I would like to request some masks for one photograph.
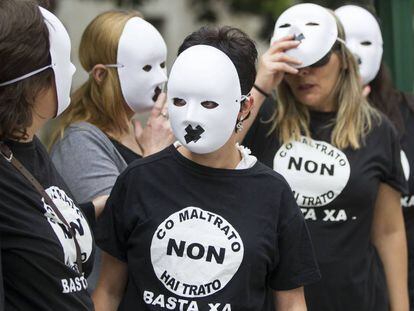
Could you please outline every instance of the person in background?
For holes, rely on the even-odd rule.
[[[403,196],[401,201],[403,208],[408,248],[408,275],[410,303],[410,309],[414,311],[414,188],[414,177],[412,168],[414,168],[414,97],[410,94],[399,91],[393,85],[388,68],[382,60],[383,50],[383,41],[380,26],[375,15],[363,7],[352,5],[346,5],[337,9],[335,13],[343,24],[346,36],[346,42],[348,47],[355,56],[359,65],[361,78],[369,103],[385,114],[393,123],[398,132],[402,149],[401,154],[401,160],[405,177],[408,183],[408,193]]]
[[[59,120],[59,124],[52,140],[51,157],[59,172],[64,178],[78,202],[86,202],[101,196],[108,196],[119,174],[133,161],[159,151],[173,142],[173,137],[166,112],[165,95],[162,91],[163,85],[167,81],[165,64],[167,53],[165,42],[157,30],[149,23],[141,18],[140,12],[135,11],[108,11],[97,16],[87,27],[81,39],[79,54],[80,61],[84,69],[90,73],[88,80],[73,94],[71,104]],[[136,122],[134,127],[131,120],[135,113],[141,113],[151,110],[145,130]],[[98,278],[100,252],[98,250],[93,272],[89,279],[90,287],[92,291]],[[98,218],[102,210],[96,210],[96,215]]]
[[[46,122],[60,114],[67,108],[74,67],[70,60],[71,43],[67,31],[57,17],[48,11],[39,7],[36,1],[24,0],[1,0],[0,6],[0,210],[0,309],[9,310],[95,310],[87,289],[88,285],[86,279],[92,268],[94,254],[94,244],[91,227],[94,221],[94,206],[91,202],[79,206],[54,166],[46,150],[36,135]]]
[[[161,90],[167,78],[165,64],[167,51],[165,43],[158,31],[150,24],[141,18],[140,12],[134,11],[110,11],[98,15],[87,27],[80,42],[79,58],[84,69],[90,73],[88,80],[77,90],[73,93],[71,105],[59,119],[59,124],[52,139],[51,156],[58,170],[66,179],[68,184],[75,196],[80,202],[87,201],[100,195],[109,195],[117,176],[134,160],[161,150],[174,140],[166,116],[165,95]],[[131,120],[135,113],[141,113],[152,109],[146,128],[142,131],[138,121],[135,129]],[[142,132],[137,138],[136,132]]]
[[[345,35],[341,25],[330,11],[318,5],[306,3],[293,6],[284,12],[276,22],[273,43],[269,49],[262,57],[255,83],[257,103],[263,102],[265,96],[277,87],[277,100],[272,107],[264,104],[245,142],[259,159],[285,177],[291,188],[308,224],[322,276],[321,282],[305,286],[305,295],[309,310],[363,311],[408,310],[406,241],[403,218],[400,203],[401,194],[406,191],[406,183],[401,165],[398,135],[389,120],[369,104],[363,95],[357,63],[352,53],[345,45]]]
[[[152,156],[135,162],[122,173],[115,185],[97,229],[98,244],[104,251],[102,268],[98,285],[93,297],[97,311],[108,310],[223,310],[270,311],[307,310],[302,287],[320,278],[305,222],[288,185],[280,175],[260,163],[241,146],[236,144],[236,133],[241,131],[253,103],[249,94],[256,75],[255,63],[257,52],[253,42],[239,29],[228,27],[217,28],[203,27],[187,37],[179,49],[178,56],[172,68],[168,85],[168,105],[172,128],[179,142]]]

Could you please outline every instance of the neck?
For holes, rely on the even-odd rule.
[[[34,113],[32,123],[30,127],[26,128],[26,131],[27,135],[24,139],[20,139],[19,141],[24,142],[31,142],[36,134],[37,133],[38,133],[41,128],[46,124],[48,120],[47,118],[43,118]]]
[[[203,154],[197,154],[190,151],[186,147],[181,146],[178,150],[183,156],[192,161],[198,164],[209,167],[213,168],[224,169],[235,169],[241,160],[241,155],[239,151],[236,146],[236,140],[234,134],[229,141],[222,147],[216,151],[211,153]]]

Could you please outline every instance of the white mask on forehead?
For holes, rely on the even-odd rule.
[[[167,47],[161,35],[154,26],[141,18],[137,17],[132,17],[126,24],[124,28],[118,44],[117,61],[118,72],[123,96],[126,102],[133,111],[140,112],[151,109],[156,99],[161,92],[164,84],[167,80],[165,64],[167,53]]]
[[[71,48],[71,44],[69,36],[65,28],[59,19],[55,15],[43,8],[39,7],[49,31],[51,64],[49,65],[17,78],[0,84],[0,87],[15,83],[30,77],[43,71],[49,68],[53,68],[55,81],[58,105],[57,110],[57,116],[61,114],[70,104],[70,93],[72,81],[72,77],[75,71],[75,67],[71,62],[70,58]]]
[[[238,74],[234,65],[228,56],[217,48],[205,45],[196,45],[187,49],[178,56],[171,70],[168,85],[168,108],[172,129],[179,142],[191,151],[198,154],[211,153],[221,148],[230,138],[235,128],[237,117],[241,107],[242,96]]]
[[[362,81],[364,85],[368,84],[374,79],[378,72],[380,67],[383,51],[383,41],[379,24],[373,15],[365,9],[361,7],[353,5],[347,5],[336,10],[335,13],[343,24],[346,36],[346,44],[349,49],[355,56],[358,62]]]
[[[338,34],[337,25],[334,16],[325,8],[315,4],[305,3],[292,6],[281,14],[275,25],[274,32],[271,43],[288,35],[294,35],[296,40],[301,41],[300,45],[296,48],[291,49],[286,51],[286,54],[301,61],[302,65],[294,65],[295,67],[300,68],[306,67],[315,63],[324,57],[330,50],[336,41]]]

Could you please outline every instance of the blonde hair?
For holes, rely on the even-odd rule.
[[[88,80],[73,93],[71,97],[71,103],[67,110],[58,118],[58,125],[51,138],[51,142],[49,147],[59,139],[63,137],[65,129],[73,123],[83,121],[88,122],[94,125],[104,132],[124,133],[129,130],[129,125],[124,121],[128,119],[128,113],[121,90],[119,78],[116,68],[107,68],[103,79],[99,84],[94,78],[92,74],[89,75]],[[142,17],[141,13],[137,11],[132,11],[111,10],[97,16],[87,27],[82,36],[79,51],[79,57],[82,67],[88,72],[92,71],[93,67],[98,64],[116,64],[118,44],[125,25],[130,18],[137,17]]]
[[[364,137],[371,131],[374,122],[380,122],[380,116],[376,109],[371,107],[362,93],[362,88],[358,71],[358,66],[353,55],[347,47],[343,43],[337,42],[342,66],[337,82],[332,91],[336,100],[337,113],[331,137],[331,144],[341,149],[349,148],[358,149],[361,147]],[[283,80],[278,88],[277,93],[276,111],[271,120],[272,126],[269,133],[278,132],[280,142],[286,143],[292,140],[299,140],[301,135],[310,136],[309,126],[310,118],[308,107],[296,100],[287,82]],[[336,17],[338,32],[338,37],[345,41],[344,29]]]

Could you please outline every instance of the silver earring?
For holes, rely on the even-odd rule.
[[[237,133],[242,131],[244,127],[243,124],[243,119],[241,119],[237,122],[236,127],[236,131]]]

